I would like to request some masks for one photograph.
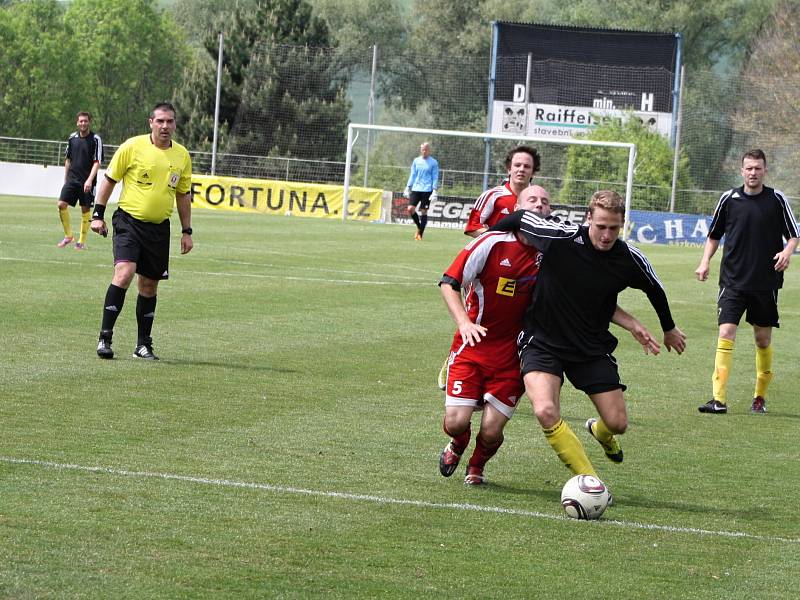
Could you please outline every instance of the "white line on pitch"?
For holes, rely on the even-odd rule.
[[[362,501],[380,504],[413,506],[425,508],[444,509],[503,514],[559,521],[574,522],[569,517],[525,510],[460,503],[440,503],[427,501],[400,499],[372,495],[325,491],[266,484],[172,474],[67,464],[31,459],[22,459],[0,456],[0,462],[76,471],[108,474],[116,476],[160,479],[226,487],[252,489],[279,493]],[[618,526],[622,528],[721,537],[796,544],[800,543],[800,538],[792,538],[751,534],[743,532],[711,530],[696,528],[648,524],[629,521],[609,520],[596,521],[600,525]]]
[[[435,284],[436,278],[430,278],[434,283],[420,281],[416,282],[384,281],[357,280],[329,278],[305,277],[249,273],[218,272],[206,271],[194,271],[181,268],[179,273],[183,274],[225,277],[234,277],[272,279],[288,280],[292,281],[325,283],[351,285],[406,286],[421,287]],[[65,265],[76,265],[81,263],[74,263],[57,260],[47,260],[20,258],[0,257],[0,260]],[[109,265],[94,265],[98,267],[107,268]]]

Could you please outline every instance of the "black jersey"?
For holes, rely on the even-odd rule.
[[[103,152],[102,142],[100,136],[90,130],[86,136],[82,138],[78,132],[73,132],[69,138],[65,154],[65,158],[70,160],[69,171],[67,175],[66,183],[73,183],[82,185],[89,176],[94,162],[102,162]]]
[[[646,257],[636,248],[618,239],[609,251],[599,251],[594,248],[588,234],[588,227],[556,222],[538,217],[531,211],[518,211],[494,227],[500,229],[516,229],[544,254],[533,300],[525,319],[525,336],[532,335],[556,354],[567,360],[581,360],[588,357],[610,354],[617,347],[617,339],[609,332],[609,325],[616,309],[618,293],[629,287],[644,291],[658,315],[662,329],[667,332],[675,327],[664,288]]]
[[[798,226],[785,195],[781,192],[765,185],[758,195],[747,195],[742,187],[729,190],[722,195],[715,209],[708,237],[720,241],[724,236],[723,255],[720,268],[719,285],[726,288],[747,291],[766,291],[780,289],[783,283],[783,272],[775,271],[775,255],[784,249],[784,239],[798,237]]]

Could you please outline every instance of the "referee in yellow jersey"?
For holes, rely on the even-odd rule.
[[[106,205],[116,184],[121,181],[123,185],[118,208],[112,216],[113,236],[114,275],[106,293],[97,353],[103,359],[113,359],[112,340],[113,328],[123,306],[128,287],[137,273],[138,293],[136,311],[138,328],[137,345],[132,356],[146,360],[158,360],[153,351],[151,332],[155,314],[158,281],[168,278],[170,227],[169,218],[176,204],[182,228],[181,253],[186,254],[193,248],[191,221],[191,160],[187,149],[171,139],[176,127],[175,110],[171,103],[159,103],[152,109],[149,120],[151,134],[133,137],[123,143],[112,158],[99,189],[90,228],[105,237],[108,231],[105,220]]]

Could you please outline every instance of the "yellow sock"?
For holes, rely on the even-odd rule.
[[[754,396],[760,396],[765,399],[768,387],[773,377],[772,366],[772,362],[773,352],[771,344],[765,348],[756,347],[756,380]]]
[[[597,474],[592,465],[580,441],[571,429],[562,419],[555,426],[549,429],[543,429],[544,434],[548,442],[556,453],[561,461],[575,474],[587,474],[597,477]]]
[[[712,377],[712,382],[713,398],[724,404],[726,403],[726,389],[730,370],[732,365],[734,342],[723,338],[718,338],[718,342],[715,360],[714,373]]]
[[[80,244],[85,244],[85,240],[90,226],[91,218],[91,210],[86,212],[82,212],[81,221],[81,225],[79,241]]]
[[[68,208],[60,209],[59,207],[59,215],[64,231],[65,237],[72,237],[69,209]]]
[[[601,418],[598,418],[594,426],[593,431],[595,438],[604,443],[610,443],[614,436],[614,434],[609,430],[604,422]]]

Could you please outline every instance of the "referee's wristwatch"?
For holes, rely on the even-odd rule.
[[[187,227],[189,228],[183,228],[182,230],[182,234],[192,235],[193,231],[192,227]]]

